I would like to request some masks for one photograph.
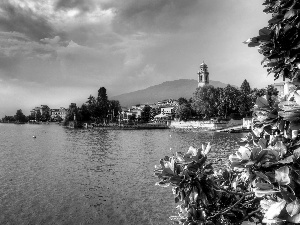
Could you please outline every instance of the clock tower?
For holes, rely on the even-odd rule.
[[[200,69],[197,74],[198,74],[198,87],[204,87],[204,86],[209,84],[209,74],[207,65],[204,62],[200,65]]]

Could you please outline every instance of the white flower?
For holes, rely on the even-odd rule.
[[[249,160],[251,155],[251,150],[248,148],[244,146],[241,146],[236,153],[237,157],[241,160]]]

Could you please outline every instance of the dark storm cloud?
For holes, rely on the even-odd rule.
[[[54,36],[55,32],[51,25],[48,23],[47,19],[34,13],[31,9],[25,9],[18,6],[15,6],[7,2],[5,3],[0,3],[0,8],[2,12],[0,16],[0,27],[1,31],[13,32],[17,32],[25,34],[26,36],[35,41],[38,41],[43,38],[50,37]]]
[[[181,27],[183,19],[187,18],[191,14],[196,4],[200,1],[196,0],[175,0],[151,0],[153,1],[145,0],[128,0],[126,1],[115,1],[112,3],[108,3],[102,4],[102,8],[112,8],[116,10],[116,18],[114,22],[114,25],[117,30],[126,31],[129,27],[130,31],[136,30],[149,31],[162,31],[166,32],[176,30]]]
[[[58,0],[56,3],[55,8],[58,10],[63,9],[61,10],[68,9],[77,9],[81,12],[87,12],[93,10],[95,6],[94,2],[90,0]]]

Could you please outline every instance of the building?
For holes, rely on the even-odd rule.
[[[209,84],[209,74],[207,65],[204,62],[200,65],[200,69],[197,74],[198,74],[198,87],[204,87],[204,86]]]
[[[53,121],[57,121],[64,120],[66,117],[67,110],[63,107],[60,107],[60,109],[53,109],[49,110],[51,111],[51,120]]]
[[[171,117],[174,117],[175,113],[175,107],[163,107],[165,108],[161,108],[161,114],[163,115],[167,115]]]
[[[31,115],[31,116],[35,118],[35,120],[40,120],[43,115],[49,115],[50,113],[50,108],[46,105],[41,105],[41,107],[36,107],[30,111]]]
[[[173,107],[178,106],[178,101],[173,99],[165,99],[167,100],[158,101],[157,105],[160,107],[161,107],[175,106]]]

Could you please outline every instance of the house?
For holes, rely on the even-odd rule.
[[[162,108],[161,109],[161,113],[159,113],[163,115],[167,115],[171,118],[174,118],[175,114],[175,107],[164,107]]]
[[[158,101],[157,105],[161,107],[174,106],[178,106],[178,101],[176,100],[171,99],[167,99],[167,100]]]
[[[66,117],[67,111],[64,107],[60,107],[60,109],[52,109],[50,110],[51,114],[50,113],[51,120],[57,121],[61,120],[59,119],[60,117],[63,121]]]

